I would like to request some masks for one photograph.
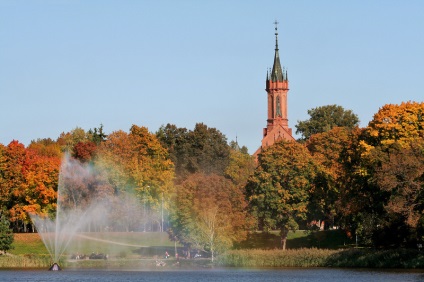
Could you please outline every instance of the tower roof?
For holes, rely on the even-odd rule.
[[[278,43],[278,26],[277,28],[278,22],[276,21],[274,22],[275,26],[275,35],[276,39],[275,50],[274,61],[271,73],[271,80],[274,81],[283,81],[284,79],[283,71],[281,66],[279,54]]]

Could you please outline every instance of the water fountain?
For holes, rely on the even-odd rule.
[[[31,218],[52,259],[52,265],[49,270],[60,270],[59,260],[66,250],[73,239],[77,236],[88,238],[92,240],[96,240],[94,231],[105,231],[111,226],[116,226],[117,219],[122,230],[122,223],[126,217],[141,222],[135,215],[137,214],[137,208],[141,213],[143,208],[135,206],[131,206],[131,201],[126,198],[120,202],[120,198],[115,195],[113,187],[109,183],[104,175],[91,166],[81,163],[76,160],[66,156],[62,162],[59,178],[56,213],[53,218],[32,214]],[[80,232],[92,232],[93,235],[87,236],[82,235]],[[118,208],[125,208],[127,211],[119,213]],[[133,196],[132,201],[136,202]],[[115,242],[108,242],[109,245]],[[114,213],[107,213],[111,211]]]

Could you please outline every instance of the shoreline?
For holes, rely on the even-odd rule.
[[[232,250],[219,256],[213,264],[209,258],[188,259],[162,258],[122,258],[73,260],[62,258],[58,264],[65,269],[125,269],[170,270],[228,268],[261,269],[306,268],[333,268],[374,269],[386,270],[391,269],[424,270],[424,251],[405,249],[379,250],[369,249],[355,249],[335,250],[317,249],[273,250],[246,250]],[[8,255],[0,255],[0,269],[48,269],[52,263],[51,257],[44,255]],[[164,262],[164,266],[157,263]]]

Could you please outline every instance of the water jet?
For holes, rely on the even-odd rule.
[[[68,156],[64,156],[60,170],[57,196],[56,211],[54,215],[44,214],[30,214],[33,223],[51,257],[53,263],[49,270],[61,270],[59,263],[66,250],[71,246],[78,249],[82,238],[93,241],[92,245],[97,246],[96,242],[104,242],[107,250],[100,250],[106,254],[110,254],[112,249],[116,250],[117,246],[144,247],[137,244],[126,244],[122,242],[108,240],[107,236],[116,232],[124,232],[141,231],[145,227],[147,215],[152,213],[141,206],[141,202],[135,196],[123,191],[116,193],[116,187],[113,187],[105,173],[92,166],[80,162]],[[90,251],[97,250],[94,246]],[[104,258],[109,257],[105,254]]]

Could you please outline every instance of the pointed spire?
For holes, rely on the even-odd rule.
[[[234,149],[238,151],[240,151],[241,150],[239,145],[238,142],[238,137],[236,134],[235,147]]]
[[[279,55],[278,42],[278,22],[276,21],[274,22],[275,26],[275,34],[276,38],[275,51],[274,62],[271,74],[271,77],[272,81],[282,81],[283,79],[283,72],[281,66]]]

